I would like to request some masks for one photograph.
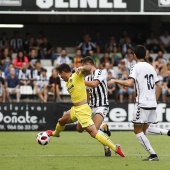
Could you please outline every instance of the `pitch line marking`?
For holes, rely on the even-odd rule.
[[[44,154],[40,155],[24,155],[20,154],[22,155],[19,154],[15,155],[17,154],[11,155],[13,154],[9,155],[1,154],[0,157],[104,157],[101,155],[66,155],[52,154],[48,154],[42,155]],[[131,157],[133,156],[137,157],[135,156],[140,157],[146,156],[148,155],[136,154],[129,154],[125,156],[129,157],[129,156]],[[163,155],[158,155],[161,157],[170,157],[170,154],[165,154]],[[113,157],[115,156],[117,155],[113,155]]]

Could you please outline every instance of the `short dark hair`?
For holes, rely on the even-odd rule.
[[[68,64],[62,63],[64,64],[61,64],[58,68],[57,66],[57,71],[60,73],[63,71],[67,73],[71,72],[71,69]]]
[[[40,63],[41,64],[40,60],[37,60],[35,63],[35,64]]]
[[[146,48],[145,47],[141,45],[137,45],[136,47],[135,45],[134,52],[134,53],[138,59],[145,59],[146,53]]]
[[[81,60],[81,63],[90,63],[91,65],[95,65],[94,60],[90,57],[88,56],[84,58]]]
[[[42,67],[41,72],[47,72],[47,71],[44,67],[43,69]]]

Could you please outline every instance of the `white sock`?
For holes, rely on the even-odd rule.
[[[148,127],[148,129],[146,131],[146,135],[167,135],[167,134],[169,130],[165,129],[157,128],[152,127]]]
[[[143,132],[139,132],[141,133],[136,134],[136,136],[138,139],[138,140],[142,146],[143,146],[145,150],[149,152],[151,154],[156,154],[151,145],[150,144],[150,143],[146,136]]]

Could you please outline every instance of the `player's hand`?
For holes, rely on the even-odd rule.
[[[78,74],[82,71],[82,67],[79,67],[75,69],[75,73]]]
[[[112,79],[108,81],[107,84],[109,87],[110,85],[115,83],[114,79]]]

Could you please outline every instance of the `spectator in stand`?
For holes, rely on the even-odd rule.
[[[37,45],[36,41],[35,40],[34,36],[30,36],[27,44],[24,49],[26,51],[26,55],[28,55],[31,49],[34,49],[32,48],[36,49],[36,54],[38,52]]]
[[[166,29],[163,34],[164,35],[162,35],[158,38],[160,38],[160,49],[165,53],[169,53],[170,51],[170,36],[168,31]]]
[[[29,64],[29,69],[33,71],[36,67],[35,64],[36,66],[36,61],[40,60],[40,59],[37,55],[37,53],[35,49],[33,47],[30,52],[30,55],[28,56]]]
[[[20,81],[20,85],[23,86],[32,85],[31,75],[31,71],[27,68],[27,66],[28,68],[27,63],[24,62],[22,65],[22,69],[19,70],[19,72],[18,77]]]
[[[170,69],[167,73],[167,74],[163,79],[163,83],[162,96],[162,102],[166,103],[168,101],[166,99],[167,95],[170,95]]]
[[[120,48],[122,49],[122,47],[125,41],[125,39],[128,35],[128,34],[127,30],[122,30],[122,31],[119,41]]]
[[[102,65],[100,65],[102,69],[106,63],[108,63],[112,64],[112,59],[109,57],[109,53],[107,52],[105,52],[103,57],[100,59],[100,63]]]
[[[108,86],[108,95],[109,99],[117,98],[116,97],[116,85],[114,84],[110,84],[112,85]],[[108,72],[108,76],[107,81],[108,81],[115,78],[116,77],[113,77],[111,72]]]
[[[142,32],[143,31],[138,31],[133,39],[133,45],[136,45],[140,44],[145,45],[146,39]]]
[[[9,52],[8,48],[6,48],[3,50],[3,54],[4,55],[0,56],[0,67],[1,71],[5,71],[8,67],[9,65],[12,61],[12,59]]]
[[[118,51],[118,47],[114,46],[116,47],[113,47],[113,51],[108,55],[111,57],[113,66],[117,66],[119,62],[122,58],[122,54]]]
[[[6,85],[7,91],[6,95],[7,93],[7,98],[10,103],[11,101],[10,94],[16,94],[16,101],[19,102],[20,102],[20,87],[19,89],[20,82],[15,72],[15,69],[13,68],[10,69],[10,73],[6,78]]]
[[[127,50],[132,48],[131,39],[128,35],[125,39],[125,41],[122,47],[122,54],[125,58],[125,54],[127,53]]]
[[[35,66],[35,68],[32,72],[32,76],[33,80],[36,80],[37,77],[41,75],[42,65],[41,67],[41,63],[38,59],[38,61],[36,61]]]
[[[125,63],[125,67],[128,68],[129,72],[131,68],[131,66],[132,66],[136,64],[136,62],[134,58],[134,54],[132,53],[131,53],[127,55],[128,56],[121,61],[124,61]]]
[[[74,58],[73,56],[72,62],[73,64],[73,68],[79,68],[77,67],[81,66],[82,55],[81,54],[81,50],[77,49],[79,50],[76,50],[76,54]]]
[[[132,87],[128,87],[122,86],[118,84],[118,89],[119,87],[118,92],[120,99],[120,103],[123,103],[124,101],[124,95],[127,94],[128,96],[128,102],[132,102],[133,100],[134,95],[135,91],[133,85]],[[120,80],[127,80],[128,78],[128,73],[125,69],[122,73],[122,78],[121,76]]]
[[[99,46],[97,46],[92,42],[89,40],[91,39],[89,34],[85,34],[83,37],[83,41],[79,43],[79,44],[76,48],[76,49],[80,49],[82,53],[82,56],[85,57],[89,55],[89,51],[92,50],[96,52],[97,54],[98,55],[100,51]]]
[[[36,78],[35,88],[35,92],[38,96],[42,102],[47,102],[48,96],[48,89],[47,89],[49,82],[49,80],[46,74],[47,70],[43,68],[42,67],[41,74],[41,75]]]
[[[10,42],[10,45],[12,53],[18,53],[19,50],[22,50],[23,46],[23,41],[21,37],[20,36],[18,31],[15,31],[13,35],[13,37]]]
[[[104,39],[103,39],[100,31],[96,31],[95,37],[94,37],[93,41],[96,45],[97,46],[98,46],[100,50],[99,53],[105,52],[104,51],[104,47],[105,43]]]
[[[118,47],[118,43],[117,43],[114,35],[113,34],[110,38],[109,42],[105,45],[105,51],[107,51],[109,53],[113,52],[113,48],[116,47]]]
[[[40,49],[41,58],[44,59],[51,59],[51,61],[54,57],[54,54],[52,46],[48,41],[47,37],[45,37],[43,38],[43,42],[40,46],[41,51]]]
[[[42,32],[40,31],[38,34],[37,39],[36,37],[36,42],[38,46],[39,48],[40,46],[43,42],[44,36]]]
[[[163,78],[166,73],[167,69],[167,68],[166,64],[164,64],[161,56],[158,56],[153,64],[153,66],[155,69],[158,75],[161,75]]]
[[[167,62],[166,58],[164,58],[164,54],[163,51],[158,51],[156,59],[157,58],[162,58],[163,65],[164,64],[168,63]]]
[[[149,53],[157,53],[159,49],[159,42],[157,38],[155,37],[154,32],[150,32],[149,39],[148,37],[146,41],[146,45],[147,49],[151,52]]]
[[[1,75],[0,78],[0,102],[3,102],[4,104],[6,97],[6,88],[4,78],[3,79]]]
[[[150,55],[150,54],[149,50],[146,50],[146,57],[145,58],[146,62],[147,62],[153,66],[153,59]]]
[[[118,71],[116,77],[119,79],[122,77],[123,71],[127,71],[127,74],[129,72],[128,68],[125,66],[125,62],[124,61],[120,61],[118,65]]]
[[[105,74],[107,78],[108,76],[109,71],[111,74],[112,72],[112,77],[115,78],[116,78],[116,75],[114,69],[113,71],[113,66],[108,62],[106,62],[104,66],[103,71]]]
[[[133,53],[133,51],[131,47],[127,47],[127,49],[126,53],[125,53],[123,58],[126,58],[128,55]]]
[[[29,62],[27,57],[23,55],[25,54],[22,52],[24,51],[20,50],[17,55],[17,56],[13,61],[14,66],[17,70],[15,71],[19,72],[17,71],[22,68],[22,65],[24,62],[28,64],[26,65],[29,65]]]
[[[6,48],[9,48],[9,41],[7,37],[7,35],[4,31],[1,35],[0,42],[0,49],[2,49],[2,50]]]
[[[14,68],[14,64],[12,63],[10,63],[8,67],[4,72],[5,79],[10,73],[10,69],[12,68],[16,69]]]
[[[95,64],[96,69],[97,68],[100,68],[100,61],[98,57],[94,54],[94,51],[90,50],[89,53],[89,55],[93,60]]]
[[[67,55],[67,53],[65,49],[62,49],[61,52],[60,56],[58,56],[58,57],[54,62],[54,66],[57,67],[63,63],[65,63],[69,65],[71,68],[72,66],[72,65],[71,61]]]
[[[55,68],[52,70],[52,74],[49,80],[49,91],[55,94],[53,96],[55,101],[56,98],[58,102],[59,101],[60,103],[61,99],[60,95],[61,87],[61,82],[59,77],[58,74],[57,70]]]

